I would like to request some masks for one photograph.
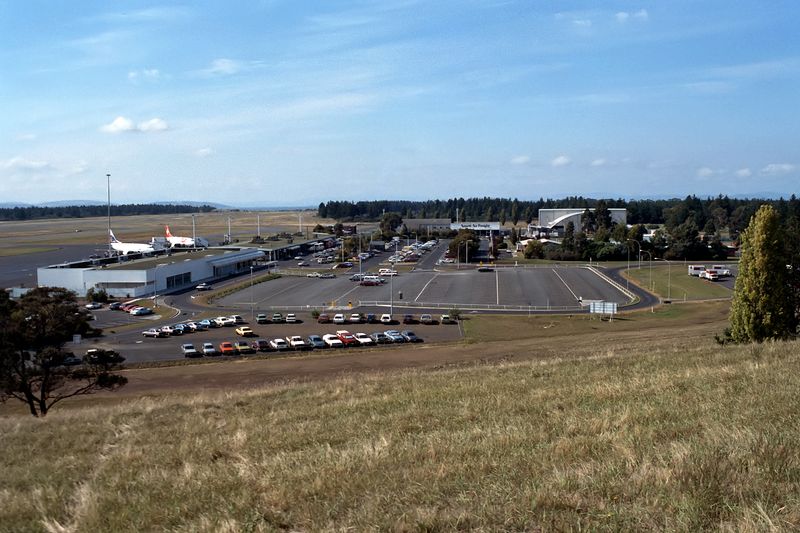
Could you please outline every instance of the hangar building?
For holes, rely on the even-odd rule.
[[[586,208],[555,208],[553,209],[540,209],[538,215],[538,225],[532,224],[528,226],[528,236],[538,236],[545,234],[551,236],[563,235],[564,229],[571,221],[578,232],[582,226],[582,217]],[[627,224],[627,210],[624,208],[609,208],[611,219],[613,224]],[[594,207],[588,210],[595,212]]]

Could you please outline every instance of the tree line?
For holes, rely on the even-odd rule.
[[[358,201],[332,201],[320,203],[318,207],[318,216],[325,218],[332,218],[342,221],[375,221],[381,219],[384,213],[397,213],[402,219],[423,218],[448,218],[455,222],[457,209],[461,221],[499,221],[504,224],[509,222],[515,225],[522,223],[529,224],[538,216],[539,208],[596,208],[601,202],[609,208],[627,208],[627,224],[664,224],[669,229],[690,221],[701,231],[712,233],[726,228],[735,233],[742,232],[760,205],[772,205],[783,220],[788,219],[791,212],[800,211],[800,202],[794,194],[788,199],[769,200],[754,198],[742,199],[723,196],[701,198],[691,195],[684,198],[650,200],[598,199],[575,196],[558,199],[541,199],[533,201],[504,198],[456,198],[445,200],[408,201],[400,200]]]
[[[7,208],[0,208],[0,221],[14,221],[53,218],[80,218],[106,216],[108,212],[108,205],[83,205],[79,206],[55,206],[49,207],[31,206]],[[124,204],[111,206],[111,216],[150,215],[188,213],[204,213],[213,211],[217,209],[209,205],[196,206],[179,204]]]

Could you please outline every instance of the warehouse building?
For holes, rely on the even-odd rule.
[[[528,227],[528,236],[533,237],[555,237],[563,235],[565,227],[572,222],[576,231],[580,231],[583,226],[583,215],[587,208],[556,208],[554,209],[539,209],[538,224],[530,224]],[[624,208],[609,208],[612,224],[620,224],[627,225],[627,210]],[[595,208],[590,208],[589,211],[594,212]]]

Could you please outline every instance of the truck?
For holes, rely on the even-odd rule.
[[[701,277],[702,273],[706,271],[706,266],[704,265],[688,265],[688,275],[693,276],[697,276]]]

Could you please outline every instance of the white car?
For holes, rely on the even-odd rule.
[[[358,313],[355,313],[351,314],[348,320],[351,323],[360,323],[363,321],[361,315]]]
[[[213,288],[210,284],[206,283],[200,283],[200,284],[196,286],[196,290],[201,291],[213,290],[211,289]]]
[[[309,347],[308,346],[301,336],[293,336],[285,338],[288,344],[292,349],[297,350],[303,350]]]
[[[233,320],[234,324],[244,324],[245,322],[244,318],[242,316],[238,315],[230,315],[232,316],[228,317],[229,319]]]
[[[380,318],[380,322],[384,324],[391,324],[393,321],[391,314],[382,314]]]
[[[340,339],[336,335],[332,334],[327,334],[322,337],[323,341],[328,347],[333,348],[342,348],[345,346]]]
[[[334,315],[333,319],[333,323],[336,324],[343,324],[346,322],[345,315],[340,313]]]
[[[103,307],[104,306],[100,303],[96,302],[90,302],[85,305],[85,308],[91,310],[99,309]]]
[[[296,323],[299,321],[294,313],[287,313],[285,320],[286,323]]]
[[[273,350],[280,351],[284,351],[289,349],[288,343],[284,339],[276,338],[269,341],[270,346]]]
[[[181,349],[184,357],[188,358],[193,357],[198,357],[201,355],[195,348],[192,344],[182,344]]]
[[[382,276],[397,276],[398,274],[397,270],[383,268],[379,270],[379,275]]]
[[[322,275],[318,272],[311,272],[306,275],[306,277],[311,278],[318,278]]]
[[[203,345],[202,350],[203,354],[207,356],[212,356],[217,354],[216,350],[213,344],[214,343],[206,342]]]
[[[354,335],[356,339],[360,344],[365,346],[369,345],[373,345],[375,344],[374,340],[365,333],[361,332],[359,332]]]

